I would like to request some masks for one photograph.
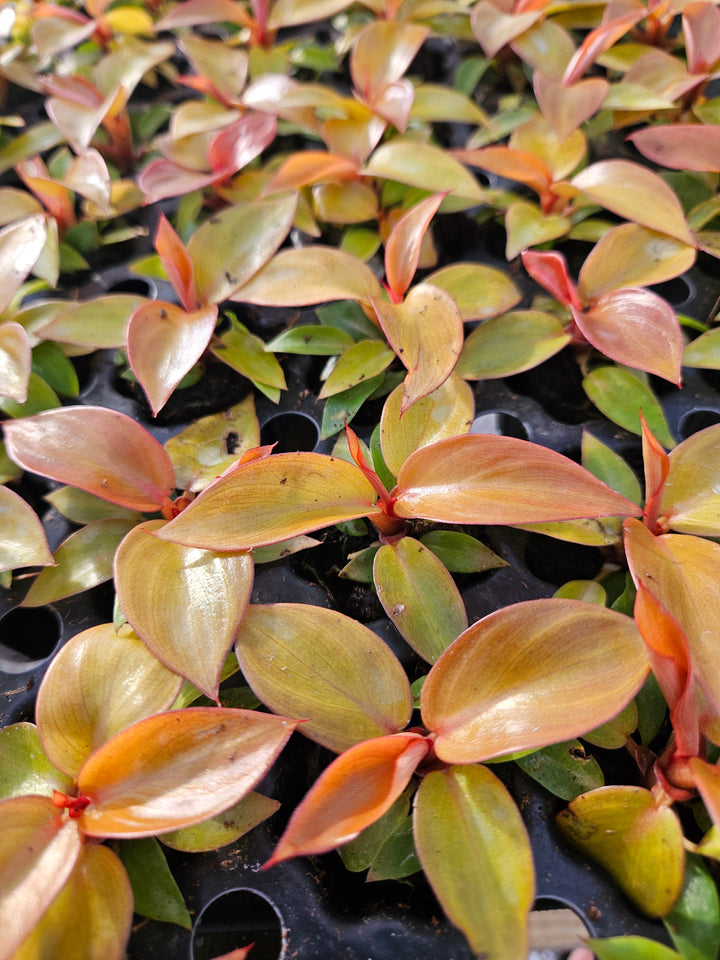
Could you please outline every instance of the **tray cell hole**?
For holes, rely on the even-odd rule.
[[[694,285],[687,277],[679,276],[667,281],[651,286],[650,290],[664,299],[675,308],[682,306],[690,302],[696,292]]]
[[[152,299],[157,299],[157,289],[155,284],[151,281],[147,279],[139,277],[131,277],[111,284],[108,288],[108,294],[129,294],[143,296]]]
[[[471,434],[489,434],[506,436],[525,440],[529,439],[528,432],[520,419],[515,415],[499,411],[484,411],[474,419],[470,430]]]
[[[530,949],[529,960],[565,960],[573,950],[584,946],[584,939],[594,934],[578,912],[563,900],[547,897],[538,899],[529,917],[529,937]]]
[[[33,608],[15,608],[0,619],[0,669],[8,673],[19,673],[31,670],[52,656],[58,646],[62,633],[62,620],[55,610],[48,606]]]
[[[695,410],[684,417],[680,424],[680,433],[683,440],[698,432],[706,428],[720,423],[720,412],[713,410]]]
[[[214,899],[203,909],[194,927],[191,945],[191,960],[209,960],[254,943],[251,953],[252,960],[282,960],[286,955],[286,937],[282,918],[274,903],[261,892],[247,888],[237,888],[225,892]]]
[[[261,428],[261,445],[275,444],[274,453],[306,451],[314,451],[319,439],[319,429],[315,420],[305,414],[294,412],[284,412],[271,417]]]

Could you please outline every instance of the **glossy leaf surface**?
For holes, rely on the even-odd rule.
[[[720,428],[712,426],[693,434],[676,447],[669,455],[670,468],[665,484],[659,512],[666,517],[671,528],[680,533],[689,533],[701,536],[720,536],[720,522],[717,517],[720,506],[720,479],[717,453],[720,443]]]
[[[89,524],[72,534],[59,546],[54,555],[54,566],[49,566],[39,574],[22,602],[22,606],[29,607],[41,606],[89,589],[112,578],[114,554],[123,538],[135,525],[133,520],[108,518]]]
[[[253,562],[249,551],[227,554],[193,548],[155,538],[151,532],[162,529],[164,522],[155,520],[134,528],[124,540],[116,554],[115,581],[119,603],[127,620],[156,657],[175,673],[185,677],[210,699],[217,699],[222,669],[249,601],[253,580]]]
[[[336,300],[356,300],[369,306],[371,298],[378,298],[382,295],[379,282],[369,267],[351,255],[335,248],[311,246],[280,251],[236,296],[243,302],[273,306],[285,306],[289,304],[297,306],[309,305]]]
[[[600,863],[612,876],[624,892],[643,913],[652,916],[662,916],[670,910],[680,894],[684,869],[684,855],[682,829],[675,812],[669,807],[656,805],[650,792],[635,786],[607,786],[583,795],[571,802],[568,809],[558,814],[557,823],[564,837],[573,845]]]
[[[47,757],[40,740],[37,728],[34,724],[27,722],[18,722],[2,728],[0,732],[0,799],[4,800],[13,797],[33,794],[52,797],[54,790],[68,792],[72,791],[73,781],[54,766]]]
[[[324,383],[318,397],[322,399],[336,395],[370,378],[375,377],[386,369],[394,359],[393,351],[387,347],[383,340],[363,340],[350,346],[337,361]]]
[[[45,566],[53,563],[53,558],[48,545],[44,529],[37,514],[24,499],[4,485],[0,485],[0,516],[2,520],[3,536],[0,545],[0,571],[39,565]]]
[[[514,762],[525,772],[557,797],[566,800],[570,800],[587,791],[604,785],[603,773],[597,761],[591,756],[586,754],[579,740],[571,740],[549,746],[528,755],[516,758]]]
[[[102,498],[134,510],[151,511],[159,509],[175,486],[174,474],[170,461],[161,445],[135,421],[122,413],[101,407],[81,406],[46,411],[35,416],[5,424],[5,440],[8,453],[14,461],[27,470],[85,490]]]
[[[44,748],[51,761],[67,774],[75,776],[91,753],[116,734],[142,719],[170,707],[179,693],[182,680],[162,665],[126,626],[119,635],[110,623],[89,628],[74,636],[56,655],[46,673],[38,693],[36,715]]]
[[[134,312],[146,302],[145,298],[129,294],[111,294],[106,296],[67,306],[42,327],[42,337],[62,343],[76,344],[93,349],[103,349],[120,348],[125,344],[129,321]]]
[[[0,324],[0,390],[2,394],[20,403],[24,403],[27,398],[28,382],[31,369],[31,349],[27,333],[19,323],[11,322]]]
[[[374,505],[375,494],[371,485],[354,465],[340,459],[313,453],[285,453],[247,463],[223,475],[174,520],[156,533],[161,539],[198,547],[224,551],[243,550],[276,542],[339,522],[381,512]]]
[[[82,842],[76,822],[66,818],[47,796],[25,796],[7,800],[0,804],[0,920],[3,932],[3,958],[11,958],[22,941],[30,934],[44,912],[61,890],[80,855]]]
[[[558,317],[552,314],[533,310],[511,312],[491,319],[475,328],[466,338],[456,368],[456,373],[468,380],[492,379],[515,374],[534,367],[560,351],[571,339]]]
[[[399,299],[403,297],[411,283],[419,261],[421,244],[429,227],[431,221],[443,199],[443,194],[437,194],[423,200],[402,216],[393,229],[385,245],[385,269],[389,288],[395,298]]]
[[[116,854],[104,845],[83,846],[79,859],[59,894],[21,947],[14,956],[14,960],[35,960],[39,957],[52,956],[61,957],[65,960],[122,960],[132,924],[133,914],[133,896],[127,874]]]
[[[211,217],[196,230],[188,244],[187,250],[193,265],[198,299],[201,305],[217,303],[228,298],[266,264],[284,240],[292,224],[296,207],[296,195],[284,194],[279,196],[249,203],[237,204]]]
[[[172,304],[160,301],[149,301],[134,312],[128,325],[127,336],[127,352],[128,360],[149,401],[154,417],[161,410],[178,384],[200,358],[210,342],[217,319],[217,308],[214,304],[200,310],[190,313]]]
[[[400,733],[365,741],[350,748],[333,761],[326,769],[296,809],[267,866],[295,856],[304,856],[325,852],[353,839],[365,828],[381,817],[404,790],[417,766],[428,752],[429,742],[422,736],[412,733]]]
[[[545,599],[514,604],[490,615],[470,627],[448,648],[432,669],[422,689],[421,706],[425,725],[436,734],[435,747],[438,756],[448,763],[470,763],[521,750],[533,749],[579,736],[615,716],[637,692],[650,669],[642,640],[632,619],[602,607],[573,600]]]
[[[445,202],[445,207],[456,209],[469,205],[467,201],[482,203],[484,199],[484,192],[470,172],[460,163],[439,147],[414,140],[395,139],[380,146],[373,154],[363,172],[367,176],[393,180],[434,193],[445,192],[452,194]]]
[[[492,960],[515,960],[528,954],[527,917],[534,897],[534,871],[529,841],[517,807],[501,782],[486,767],[469,765],[429,773],[422,781],[415,800],[414,829],[417,851],[428,879],[446,914],[465,934],[474,953]]]
[[[503,271],[485,264],[460,262],[452,264],[435,271],[426,278],[426,282],[445,291],[453,298],[464,321],[481,320],[503,313],[517,304],[521,298],[520,292],[512,280]]]
[[[4,311],[39,258],[46,240],[47,232],[45,217],[39,214],[26,217],[0,229],[0,295],[0,313]]]
[[[134,903],[134,912],[144,917],[164,922],[175,923],[191,930],[192,922],[181,892],[170,870],[162,848],[157,839],[149,837],[124,841],[118,844],[119,854],[130,881]]]
[[[281,803],[252,790],[238,803],[218,815],[193,826],[163,834],[161,839],[164,845],[177,850],[194,853],[214,850],[233,842],[269,817],[279,809]]]
[[[410,719],[412,700],[406,675],[390,649],[367,627],[337,612],[305,604],[280,603],[267,605],[251,605],[241,626],[235,648],[243,674],[260,700],[275,712],[305,719],[299,731],[337,753],[363,740],[394,733],[404,728]]]
[[[387,466],[393,474],[397,473],[404,462],[416,449],[449,437],[465,434],[470,428],[474,412],[474,398],[471,388],[454,372],[439,388],[416,402],[411,408],[401,415],[403,386],[396,387],[385,401],[380,424],[380,433],[383,457]]]
[[[572,180],[572,185],[581,191],[589,199],[622,217],[659,232],[667,234],[691,246],[695,243],[688,227],[678,198],[669,186],[656,174],[638,164],[623,160],[605,160],[590,165]]]
[[[583,379],[583,388],[591,401],[611,420],[632,433],[641,435],[640,411],[655,436],[666,448],[675,447],[675,441],[666,420],[661,405],[644,379],[623,368],[614,366],[602,366],[594,369]]]
[[[407,536],[392,544],[383,545],[375,556],[373,574],[378,597],[389,618],[408,643],[426,661],[434,663],[442,653],[467,627],[467,616],[462,598],[451,576],[440,560],[418,540]]]
[[[701,124],[666,124],[668,125],[650,126],[632,133],[628,138],[643,155],[654,162],[671,169],[692,170],[703,172],[720,172],[720,130],[716,126]]]
[[[269,768],[296,726],[296,721],[240,709],[200,707],[158,714],[139,722],[116,736],[93,754],[81,769],[78,778],[78,791],[92,800],[78,821],[81,831],[92,836],[142,837],[193,825],[218,814],[236,803],[253,787]]]
[[[164,214],[161,214],[159,220],[154,242],[155,247],[160,257],[165,272],[168,276],[186,312],[193,312],[198,307],[193,265],[186,248]]]
[[[398,474],[398,484],[394,492],[396,514],[406,518],[418,517],[453,523],[517,524],[589,517],[637,514],[640,509],[608,488],[578,465],[553,451],[515,438],[475,434],[440,441],[416,451],[404,463]]]

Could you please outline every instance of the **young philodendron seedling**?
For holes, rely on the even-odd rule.
[[[4,852],[0,904],[3,938],[0,950],[2,960],[47,956],[93,955],[115,960],[123,958],[133,916],[133,893],[122,861],[108,846],[98,846],[104,837],[124,841],[170,834],[170,844],[181,849],[203,849],[203,842],[215,834],[215,845],[229,842],[246,830],[275,811],[278,804],[250,792],[274,762],[298,722],[254,711],[224,708],[171,709],[181,688],[182,679],[158,662],[127,626],[118,633],[110,623],[78,633],[57,655],[42,681],[37,700],[37,727],[23,722],[4,729],[0,745],[3,769],[0,836]],[[213,822],[190,841],[182,831],[222,815],[224,824]],[[190,926],[189,917],[183,907],[177,920]]]

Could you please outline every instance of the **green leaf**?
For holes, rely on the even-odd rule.
[[[422,658],[433,664],[442,653],[466,628],[468,623],[463,600],[450,574],[435,554],[412,537],[406,536],[394,543],[381,546],[375,558],[373,572],[378,597],[389,617],[403,637]]]
[[[352,344],[338,359],[325,382],[319,395],[321,399],[342,393],[362,383],[375,378],[383,372],[395,358],[394,353],[381,340],[373,339]]]
[[[649,428],[662,445],[668,448],[675,447],[675,442],[659,402],[646,382],[624,368],[612,366],[598,367],[584,378],[583,387],[589,398],[599,410],[615,423],[633,433],[641,435],[639,415],[641,411]]]
[[[683,365],[691,367],[698,367],[706,369],[720,369],[720,328],[707,331],[686,345],[683,354]]]
[[[380,332],[377,326],[366,315],[359,303],[351,300],[342,300],[323,306],[316,307],[316,312],[321,324],[325,326],[335,327],[345,332],[356,341],[367,339],[380,338]]]
[[[673,909],[663,920],[671,935],[675,946],[680,952],[685,960],[716,960],[720,951],[720,901],[716,885],[702,858],[687,854],[685,876],[681,897]]]
[[[52,797],[54,789],[67,793],[72,789],[73,780],[56,768],[47,757],[40,741],[37,728],[34,724],[23,722],[10,725],[0,730],[0,799],[33,794]]]
[[[60,407],[61,403],[56,394],[48,384],[35,373],[31,372],[29,380],[27,400],[22,404],[6,397],[0,397],[0,407],[8,416],[16,419],[31,416],[46,410]]]
[[[595,939],[588,939],[588,945],[595,953],[599,960],[678,960],[682,956],[668,947],[643,937],[633,936],[624,936],[601,940]]]
[[[597,581],[591,580],[575,580],[566,582],[552,595],[555,597],[580,600],[597,604],[601,606],[606,606],[606,594],[604,589]]]
[[[360,872],[370,868],[385,843],[396,829],[404,822],[408,815],[409,809],[408,791],[399,796],[385,814],[365,829],[353,840],[339,848],[338,852],[346,869],[352,872]]]
[[[534,872],[529,841],[517,807],[505,788],[488,768],[478,765],[463,765],[429,773],[422,781],[415,800],[415,842],[420,861],[434,891],[450,920],[463,931],[475,953],[489,960],[517,960],[528,955],[527,916],[534,897]]]
[[[45,341],[34,347],[32,355],[32,369],[53,389],[59,394],[69,397],[76,397],[79,392],[79,384],[77,374],[71,361],[58,345],[50,341]]]
[[[199,824],[165,834],[161,838],[163,844],[177,850],[192,852],[201,852],[219,848],[235,841],[272,815],[280,807],[280,803],[251,790],[241,801],[219,815]]]
[[[587,791],[604,785],[604,778],[601,768],[595,759],[585,753],[585,749],[578,740],[572,740],[550,746],[515,760],[516,764],[526,773],[557,797],[568,801]]]
[[[265,351],[265,344],[260,338],[254,335],[241,323],[233,317],[231,329],[222,334],[211,350],[215,356],[252,381],[268,385],[277,389],[286,389],[286,383],[282,368],[273,354]]]
[[[584,734],[583,739],[595,746],[605,749],[618,749],[623,747],[631,733],[636,729],[638,717],[637,708],[633,699],[615,718]]]
[[[403,821],[393,832],[383,845],[373,862],[367,877],[367,881],[377,881],[403,878],[422,870],[422,865],[415,849],[413,831],[413,818],[408,816]]]
[[[636,695],[635,701],[638,711],[638,719],[637,728],[643,745],[648,746],[659,732],[665,719],[667,708],[667,704],[654,674],[650,673],[644,685]]]
[[[373,583],[373,569],[375,556],[380,548],[380,544],[374,544],[358,552],[349,554],[348,558],[348,562],[340,571],[339,575],[344,578],[365,583]]]
[[[344,427],[345,423],[350,423],[363,404],[383,382],[384,375],[380,374],[328,398],[323,413],[321,428],[321,439],[326,439],[332,436]]]
[[[640,485],[633,471],[619,455],[588,432],[584,430],[582,440],[582,465],[595,476],[617,492],[636,503],[640,503],[642,495]]]
[[[303,325],[286,330],[267,343],[265,349],[270,352],[280,352],[318,356],[329,356],[338,355],[342,353],[355,342],[351,335],[338,328],[320,325]]]
[[[454,573],[476,573],[507,566],[507,562],[503,560],[482,542],[468,534],[457,531],[436,530],[420,536],[420,542],[431,550],[441,561],[448,570]]]
[[[188,929],[192,927],[192,921],[179,888],[169,869],[164,853],[156,838],[150,837],[119,842],[119,855],[128,874],[133,891],[135,912],[154,920],[175,923]]]
[[[387,490],[391,490],[396,484],[396,478],[389,468],[383,455],[382,446],[382,433],[381,424],[376,424],[371,436],[370,443],[370,448],[373,467]]]
[[[534,367],[560,351],[570,341],[570,335],[566,333],[562,322],[551,314],[535,310],[525,310],[512,312],[489,320],[479,326],[467,337],[456,369],[457,373],[467,379],[474,380],[497,378],[525,371]]]

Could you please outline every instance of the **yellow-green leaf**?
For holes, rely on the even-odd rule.
[[[86,762],[78,775],[78,790],[91,801],[77,822],[85,834],[102,837],[135,837],[150,836],[193,825],[217,815],[237,803],[250,791],[268,770],[296,726],[297,721],[240,709],[199,707],[157,714],[133,725],[102,746]]]
[[[133,511],[104,500],[78,488],[67,486],[62,486],[45,495],[45,499],[63,516],[75,524],[83,525],[106,519],[126,519],[135,523],[140,522],[143,516],[137,511]]]
[[[250,552],[224,553],[199,549],[157,539],[151,532],[162,529],[164,522],[155,520],[134,528],[126,537],[117,552],[115,563],[115,579],[118,601],[129,623],[155,656],[175,673],[186,678],[211,699],[217,699],[223,665],[232,645],[249,601],[253,580],[253,562]]]
[[[135,525],[133,520],[110,518],[93,522],[70,535],[56,550],[54,556],[54,566],[49,566],[39,574],[22,602],[22,606],[28,607],[41,606],[89,589],[110,579],[113,574],[113,561],[116,550],[125,536]]]
[[[539,245],[565,236],[572,226],[569,219],[558,214],[543,213],[537,205],[519,199],[509,205],[506,212],[505,225],[507,237],[505,256],[508,261],[513,260],[526,248]]]
[[[119,635],[110,623],[89,628],[76,635],[56,655],[46,673],[38,693],[36,712],[38,727],[45,751],[50,759],[60,770],[74,777],[91,753],[116,734],[149,715],[170,708],[180,690],[182,680],[161,664],[126,626]]]
[[[75,867],[57,896],[30,935],[13,956],[13,960],[36,960],[40,957],[61,957],[65,960],[122,960],[131,929],[133,916],[133,895],[126,871],[115,853],[104,845],[83,846]]]
[[[340,752],[358,742],[402,730],[410,719],[412,699],[406,675],[387,645],[365,626],[337,612],[304,604],[251,605],[241,626],[236,644],[237,657],[245,678],[261,701],[275,712],[305,718],[300,731],[335,752]]]
[[[134,312],[147,302],[144,297],[127,294],[113,294],[68,306],[54,318],[41,328],[43,338],[63,343],[75,344],[92,349],[109,349],[123,347],[126,340],[129,321]]]
[[[669,453],[670,469],[666,480],[659,513],[668,520],[670,528],[678,532],[713,537],[720,535],[720,464],[717,459],[720,446],[720,425],[714,425],[690,436]]]
[[[21,722],[0,729],[0,799],[32,794],[52,797],[54,789],[67,793],[72,790],[73,782],[49,761],[42,746],[37,728],[33,723]]]
[[[684,871],[684,853],[682,828],[675,813],[669,806],[657,806],[650,792],[635,786],[606,786],[582,795],[570,803],[569,808],[558,815],[557,822],[563,836],[574,846],[601,863],[625,893],[642,912],[651,916],[663,916],[670,910],[680,894]]]
[[[671,448],[676,445],[664,415],[661,405],[644,379],[621,367],[615,366],[601,366],[591,371],[583,380],[583,388],[590,399],[601,412],[611,420],[632,433],[641,435],[640,412],[654,435],[664,447]]]
[[[433,664],[442,653],[467,627],[467,616],[462,598],[450,574],[435,554],[414,538],[405,536],[396,543],[381,546],[374,559],[373,575],[378,597],[388,616],[405,639],[421,657]]]
[[[440,147],[410,138],[397,137],[375,150],[362,173],[367,176],[395,181],[434,193],[447,192],[451,195],[443,201],[442,210],[459,210],[485,201],[485,193],[473,175],[461,164]]]
[[[220,478],[210,486],[177,517],[155,534],[161,539],[198,547],[224,551],[248,549],[276,542],[346,520],[379,514],[380,510],[374,504],[374,490],[358,468],[344,460],[319,454],[303,452],[279,454],[243,464]]]
[[[28,382],[31,370],[31,348],[27,333],[19,323],[13,321],[0,324],[0,389],[3,395],[9,397],[19,403],[23,403],[27,400]]]
[[[475,954],[491,960],[516,960],[528,954],[527,916],[534,898],[534,872],[529,840],[517,807],[501,782],[485,766],[451,766],[446,770],[429,773],[422,781],[415,800],[414,823],[415,844],[426,875],[446,914],[465,934]]]
[[[558,317],[552,314],[534,310],[523,310],[508,313],[489,320],[475,328],[466,339],[455,370],[457,374],[469,380],[492,379],[510,375],[531,369],[558,352],[570,342],[571,337]]]
[[[237,320],[233,320],[230,328],[218,338],[211,350],[214,355],[244,376],[258,384],[262,384],[278,390],[286,389],[285,376],[277,359],[273,354],[266,351],[264,342]]]
[[[81,853],[82,842],[76,821],[70,820],[55,806],[50,798],[42,796],[25,796],[10,799],[0,803],[0,926],[3,932],[3,957],[11,958],[22,942],[32,931],[46,910],[63,887]]]
[[[484,264],[472,263],[455,263],[435,271],[426,278],[426,282],[445,291],[454,299],[462,317],[463,321],[484,320],[509,310],[519,302],[521,294],[517,287],[507,274],[498,269]]]
[[[3,535],[0,544],[0,571],[11,570],[29,566],[53,564],[53,558],[49,548],[44,530],[39,518],[30,505],[20,496],[6,487],[0,484],[0,517],[2,521]]]
[[[643,683],[649,669],[644,645],[633,619],[611,610],[577,600],[543,599],[515,604],[493,613],[470,627],[448,648],[431,670],[421,692],[421,707],[425,725],[436,734],[435,748],[439,757],[448,763],[470,763],[517,751],[534,749],[581,735],[615,716],[631,699]]]
[[[276,812],[282,804],[253,790],[235,805],[216,816],[193,826],[163,834],[161,838],[164,845],[177,850],[194,853],[215,850],[235,841]]]
[[[363,340],[349,347],[338,359],[324,383],[318,397],[322,399],[333,396],[383,372],[394,359],[394,353],[380,340]]]
[[[470,429],[474,413],[474,400],[472,389],[454,371],[441,386],[417,402],[403,414],[401,410],[403,393],[403,385],[396,387],[385,401],[381,418],[380,433],[383,457],[388,468],[395,475],[409,455],[419,448],[442,439],[464,434]]]

